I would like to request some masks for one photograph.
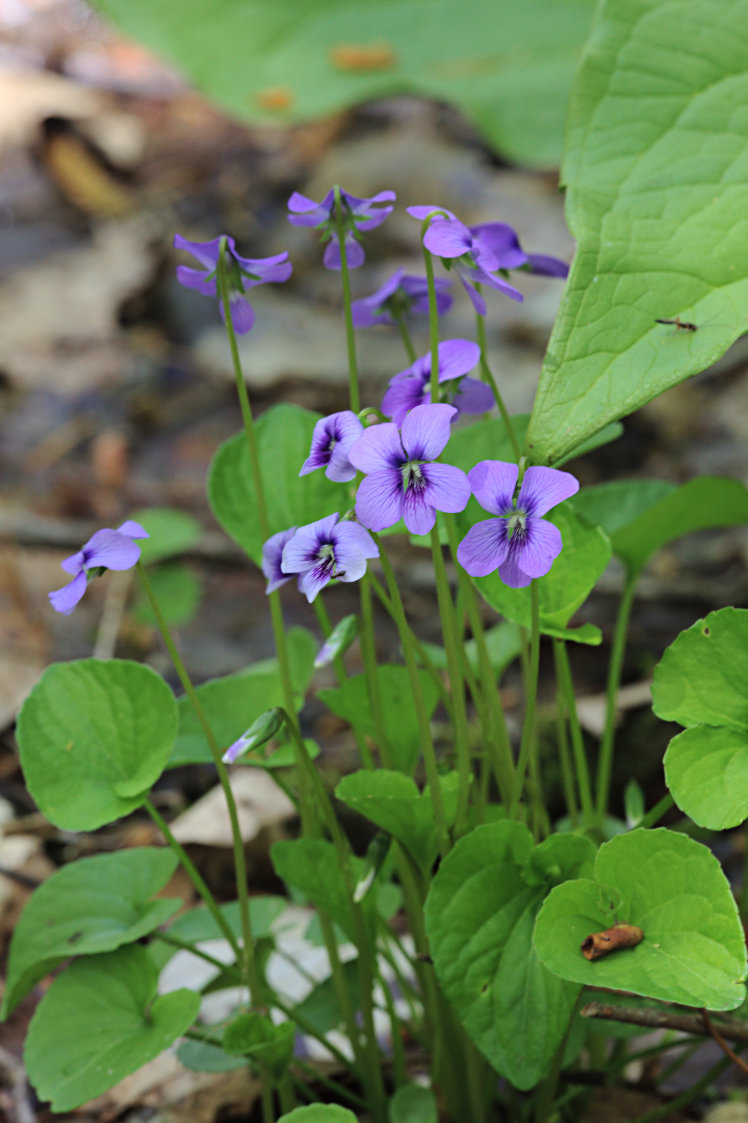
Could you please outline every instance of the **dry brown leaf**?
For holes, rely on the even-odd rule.
[[[295,814],[295,808],[288,798],[277,786],[268,774],[259,769],[243,768],[231,774],[230,780],[236,801],[242,838],[246,842],[256,837],[262,829],[284,821]],[[173,822],[170,829],[181,844],[195,843],[228,848],[232,846],[232,836],[224,796],[220,786],[216,786]]]

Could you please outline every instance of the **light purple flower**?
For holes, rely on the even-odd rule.
[[[361,421],[352,411],[347,410],[335,413],[319,420],[315,425],[312,438],[310,454],[298,475],[303,476],[321,467],[325,467],[325,476],[335,482],[348,482],[356,476],[356,470],[348,460],[348,451],[351,445],[364,431]]]
[[[236,251],[234,239],[225,235],[227,248],[226,261],[231,318],[234,329],[239,335],[250,331],[254,323],[255,316],[253,308],[244,295],[247,290],[260,284],[284,282],[291,276],[292,266],[286,253],[260,259],[243,258]],[[174,238],[174,247],[190,252],[200,263],[203,269],[196,269],[181,265],[177,267],[177,278],[180,284],[211,297],[217,297],[217,277],[221,240],[221,236],[205,243],[190,242],[177,233]],[[219,300],[219,310],[223,320],[224,316],[223,302]]]
[[[450,211],[432,206],[416,206],[407,208],[409,214],[422,221],[435,211],[441,211],[431,221],[423,237],[423,244],[431,253],[441,258],[446,268],[455,270],[477,313],[481,315],[486,315],[487,307],[481,294],[477,292],[474,286],[480,283],[501,291],[520,303],[524,298],[521,293],[507,282],[494,274],[500,267],[495,255],[461,222]]]
[[[429,315],[427,278],[405,274],[404,269],[399,268],[377,291],[368,297],[353,301],[351,307],[354,328],[362,328],[384,323],[393,324],[398,323],[398,316],[408,317],[414,313]],[[435,279],[435,285],[438,316],[446,313],[452,305],[453,299],[449,292],[450,282],[444,279]]]
[[[437,510],[454,513],[464,509],[470,496],[470,487],[465,473],[456,467],[434,462],[449,441],[451,420],[457,412],[453,406],[442,404],[418,405],[407,414],[400,430],[392,421],[368,428],[350,449],[349,457],[353,465],[367,475],[357,490],[356,513],[362,524],[375,532],[392,526],[402,517],[410,533],[427,534],[435,524]]]
[[[73,576],[73,580],[62,588],[48,594],[53,608],[64,615],[69,615],[84,595],[90,576],[97,576],[107,569],[122,571],[132,568],[140,558],[140,548],[133,539],[149,538],[148,533],[136,522],[127,519],[117,530],[106,528],[97,531],[78,552],[65,559],[61,564],[64,571]]]
[[[351,195],[341,189],[340,196],[344,219],[346,257],[348,268],[356,268],[363,264],[366,256],[359,242],[360,230],[372,230],[379,226],[391,212],[396,195],[391,191],[383,191],[372,197],[361,199]],[[288,201],[290,224],[297,226],[316,227],[322,231],[321,240],[327,243],[323,260],[325,267],[332,270],[342,269],[339,239],[335,213],[335,191],[331,190],[319,204],[295,191]]]
[[[272,535],[263,545],[262,552],[262,572],[267,579],[266,594],[270,594],[282,586],[291,579],[290,575],[284,573],[281,568],[281,560],[284,547],[297,531],[295,526]]]
[[[518,465],[511,463],[487,460],[477,464],[468,474],[472,491],[481,506],[498,517],[475,524],[458,546],[457,557],[464,569],[473,576],[485,576],[498,568],[500,578],[510,587],[519,588],[529,585],[532,579],[546,575],[562,548],[562,537],[557,527],[541,517],[552,508],[578,491],[579,483],[572,474],[555,469],[538,466],[527,468],[516,502],[513,498],[518,476]]]
[[[333,579],[344,582],[352,582],[360,579],[366,571],[368,558],[379,557],[379,550],[371,536],[361,525],[347,520],[340,521],[340,516],[336,513],[299,528],[283,549],[281,568],[284,574],[298,574],[300,589],[311,603],[323,587]]]
[[[529,254],[522,250],[517,233],[510,225],[503,223],[488,223],[468,227],[471,234],[483,248],[494,256],[501,270],[524,269],[535,274],[565,278],[570,270],[564,261],[551,256],[538,254]]]
[[[475,342],[458,339],[441,342],[438,349],[439,365],[439,382],[442,387],[441,398],[456,408],[458,412],[481,413],[489,411],[495,405],[490,386],[464,375],[476,366],[480,358],[480,348]],[[409,411],[417,406],[431,402],[430,374],[431,370],[431,352],[420,358],[406,370],[395,375],[391,380],[382,402],[382,412],[399,426]]]

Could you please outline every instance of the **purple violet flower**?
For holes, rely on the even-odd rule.
[[[362,328],[380,324],[396,324],[399,316],[408,317],[414,313],[428,315],[428,286],[426,278],[406,274],[404,269],[400,268],[376,291],[368,297],[353,301],[351,307],[354,328]],[[437,279],[435,283],[438,316],[446,313],[452,305],[453,299],[449,292],[450,282],[444,279]]]
[[[423,237],[423,244],[433,254],[441,258],[446,268],[455,270],[477,313],[481,315],[486,315],[487,307],[481,294],[477,292],[474,286],[480,283],[501,291],[513,299],[521,302],[524,298],[520,292],[507,282],[494,274],[500,267],[495,256],[478,238],[474,238],[469,228],[457,219],[450,211],[432,206],[416,206],[407,208],[408,214],[422,221],[435,211],[443,212],[433,218]]]
[[[498,517],[474,524],[458,546],[457,557],[464,569],[473,576],[485,576],[497,569],[503,582],[513,588],[525,587],[535,578],[546,575],[562,548],[562,535],[555,525],[541,517],[552,508],[578,491],[579,483],[572,474],[547,467],[535,466],[527,469],[515,503],[513,499],[519,471],[517,464],[487,460],[479,463],[467,474],[472,491],[481,506]]]
[[[372,230],[381,225],[393,209],[393,205],[380,205],[387,203],[393,204],[396,197],[393,191],[383,191],[372,197],[361,199],[351,195],[341,189],[340,197],[344,215],[346,259],[349,269],[360,267],[365,259],[364,251],[359,243],[360,229]],[[325,267],[332,270],[342,269],[339,239],[335,213],[335,193],[332,189],[319,204],[295,191],[288,201],[289,210],[288,221],[295,226],[316,227],[322,231],[321,241],[327,243],[323,260]]]
[[[368,558],[379,557],[379,550],[371,536],[360,524],[347,520],[340,521],[340,516],[336,513],[299,528],[283,549],[281,568],[284,574],[298,574],[300,589],[311,603],[323,587],[333,579],[345,582],[352,582],[360,579],[366,571]]]
[[[247,290],[260,284],[284,282],[291,276],[293,266],[288,260],[288,253],[257,259],[242,258],[236,251],[234,239],[225,235],[227,248],[226,260],[231,318],[234,331],[240,334],[249,333],[254,323],[255,313],[245,294]],[[190,253],[200,262],[202,270],[181,265],[177,267],[177,280],[184,286],[211,297],[217,297],[217,277],[221,240],[221,236],[204,243],[190,242],[177,233],[174,238],[174,246]],[[223,302],[219,300],[219,309],[222,320],[224,316]]]
[[[532,273],[561,278],[567,278],[569,267],[565,262],[548,255],[528,254],[522,250],[517,233],[510,225],[503,223],[489,223],[472,226],[468,229],[475,240],[497,260],[499,270],[509,270],[523,268]]]
[[[325,467],[325,476],[333,482],[348,482],[356,476],[356,470],[348,460],[348,451],[353,442],[363,433],[364,428],[360,420],[352,411],[347,410],[335,413],[319,420],[315,425],[312,438],[310,454],[298,474],[303,476],[321,467]]]
[[[262,552],[262,572],[267,579],[266,594],[270,594],[282,586],[291,579],[291,575],[284,573],[281,567],[281,560],[284,547],[297,531],[295,526],[272,535],[263,545]]]
[[[141,525],[128,519],[117,530],[106,528],[97,531],[84,545],[81,550],[66,559],[60,564],[64,571],[73,576],[73,580],[62,588],[48,594],[53,608],[64,615],[69,615],[84,595],[90,577],[98,576],[107,569],[122,571],[132,568],[139,559],[141,550],[134,540],[148,538],[148,534]]]
[[[475,342],[458,339],[439,343],[439,384],[443,386],[442,397],[459,412],[474,413],[483,413],[492,409],[494,402],[492,391],[485,383],[465,376],[467,372],[476,366],[480,358],[480,348]],[[382,402],[382,412],[400,426],[409,411],[417,406],[431,402],[430,374],[431,370],[431,352],[419,358],[407,369],[395,375],[391,380]]]
[[[401,429],[393,422],[378,424],[366,430],[350,449],[349,458],[354,466],[366,474],[358,489],[356,500],[356,514],[362,524],[375,532],[393,526],[401,517],[412,534],[427,534],[435,524],[437,510],[454,513],[463,510],[470,498],[470,487],[464,471],[450,465],[433,462],[447,444],[450,434],[450,423],[457,411],[453,406],[442,404],[427,404],[414,407],[404,419]]]

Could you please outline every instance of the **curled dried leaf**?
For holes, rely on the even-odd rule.
[[[621,923],[613,926],[607,930],[589,935],[581,944],[581,951],[585,958],[591,961],[599,959],[617,950],[635,946],[643,940],[644,936],[642,929],[635,925]]]

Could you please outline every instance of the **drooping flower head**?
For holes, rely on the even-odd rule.
[[[116,530],[107,527],[98,531],[84,544],[81,550],[67,558],[61,564],[63,570],[74,577],[64,588],[48,593],[53,609],[65,615],[69,615],[84,595],[89,579],[99,575],[108,569],[122,571],[132,568],[139,559],[141,550],[134,540],[149,538],[148,534],[140,524],[128,519]]]
[[[455,407],[458,412],[481,413],[489,411],[495,405],[490,386],[464,375],[476,366],[480,358],[480,347],[472,341],[459,339],[441,342],[438,349],[439,376],[442,398]],[[430,376],[431,372],[431,352],[417,359],[409,368],[393,376],[382,401],[382,412],[400,426],[409,411],[417,406],[431,402]]]
[[[281,562],[283,550],[288,541],[296,534],[297,527],[292,527],[272,535],[263,545],[262,552],[262,572],[267,579],[266,594],[270,594],[282,586],[291,579],[291,575],[284,573],[281,568]]]
[[[260,259],[243,258],[236,251],[234,239],[228,236],[220,236],[206,243],[190,242],[177,233],[174,238],[174,247],[190,252],[200,263],[203,268],[197,269],[181,265],[177,267],[177,280],[184,286],[211,297],[217,297],[217,279],[221,240],[225,237],[226,245],[226,260],[231,320],[235,332],[242,334],[249,332],[254,324],[255,316],[252,306],[245,295],[247,290],[260,284],[284,282],[291,276],[293,268],[286,253]],[[219,301],[219,310],[223,320],[224,316],[223,301]]]
[[[407,208],[410,215],[422,221],[434,215],[423,237],[423,244],[433,254],[440,257],[446,268],[455,270],[477,313],[485,316],[487,307],[482,295],[474,289],[476,284],[483,284],[503,292],[516,301],[523,301],[523,295],[510,284],[494,274],[500,267],[494,254],[478,239],[473,236],[470,230],[449,211],[431,206],[416,206]]]
[[[283,549],[281,567],[283,574],[298,574],[300,589],[311,603],[323,587],[333,579],[344,582],[352,582],[360,579],[366,571],[368,558],[379,557],[379,550],[371,536],[360,524],[343,519],[336,513],[315,522],[299,528]]]
[[[487,460],[479,463],[468,473],[471,489],[480,505],[497,517],[474,524],[458,547],[457,558],[464,569],[473,576],[485,576],[497,569],[500,577],[509,587],[520,588],[529,585],[532,579],[546,575],[562,548],[562,537],[557,527],[541,517],[549,510],[578,491],[579,483],[571,473],[540,466],[527,468],[516,502],[514,496],[519,470],[517,464]]]
[[[379,226],[391,212],[396,197],[393,191],[383,191],[370,198],[359,199],[340,189],[340,201],[343,211],[345,248],[348,268],[356,268],[363,264],[365,257],[360,241],[360,231],[372,230]],[[321,242],[327,243],[323,260],[325,267],[332,270],[342,269],[339,236],[335,212],[335,192],[333,188],[319,204],[295,191],[288,201],[289,212],[288,219],[292,225],[314,227],[321,231]]]
[[[378,424],[366,430],[350,449],[349,458],[354,467],[367,474],[357,490],[356,514],[362,524],[375,532],[392,526],[402,517],[410,533],[427,534],[435,524],[436,511],[457,512],[464,509],[470,496],[470,488],[465,472],[453,466],[434,462],[449,441],[451,420],[457,412],[453,406],[442,404],[427,404],[414,407],[404,419],[401,429],[393,422]]]
[[[348,452],[352,444],[364,431],[361,421],[351,410],[335,413],[319,420],[315,425],[312,438],[310,454],[299,473],[301,477],[323,466],[326,477],[335,482],[348,482],[356,476],[356,470],[348,460]]]
[[[566,263],[552,256],[539,254],[529,254],[522,250],[517,233],[510,225],[503,223],[487,223],[469,227],[470,233],[475,241],[485,250],[492,254],[498,263],[498,269],[505,270],[522,269],[536,274],[564,278],[568,275],[569,268]]]
[[[429,315],[428,286],[426,278],[406,274],[404,269],[400,268],[375,292],[368,297],[353,301],[351,307],[354,328],[362,328],[380,324],[396,324],[399,317],[409,318],[413,314]],[[448,290],[451,286],[449,281],[440,278],[435,281],[437,307],[438,316],[446,313],[452,305],[453,299]]]

